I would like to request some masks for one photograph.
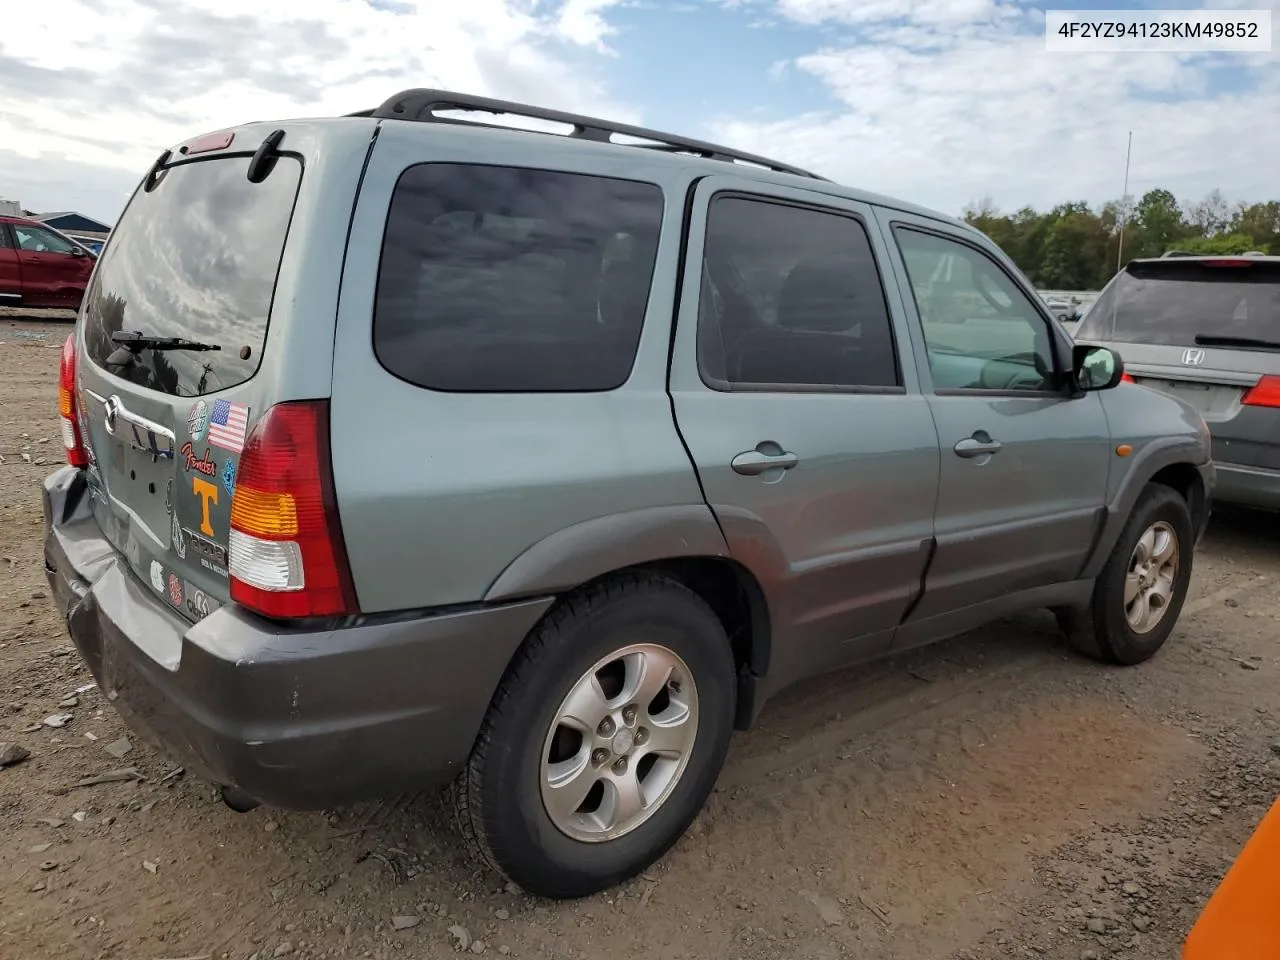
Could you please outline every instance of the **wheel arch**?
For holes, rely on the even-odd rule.
[[[497,577],[484,596],[485,602],[508,602],[530,596],[554,594],[559,598],[545,616],[567,597],[605,580],[636,572],[647,572],[670,578],[696,593],[720,620],[731,645],[737,676],[738,696],[734,727],[746,730],[758,712],[756,680],[767,674],[772,656],[773,632],[769,600],[758,576],[732,556],[712,511],[705,504],[650,508],[597,518],[568,527],[530,546]]]
[[[1212,465],[1205,460],[1205,450],[1199,442],[1188,437],[1169,437],[1149,444],[1138,454],[1107,508],[1104,521],[1093,552],[1081,573],[1081,578],[1094,578],[1101,572],[1143,489],[1151,482],[1171,488],[1186,500],[1197,536],[1203,530],[1210,509]]]

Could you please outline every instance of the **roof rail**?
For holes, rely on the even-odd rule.
[[[1248,251],[1243,254],[1243,256],[1270,256],[1264,251]]]
[[[1178,250],[1169,250],[1162,254],[1160,258],[1185,257],[1194,257],[1200,255],[1189,252]]]
[[[687,153],[702,157],[730,162],[739,161],[773,170],[818,180],[828,179],[805,170],[774,160],[710,143],[648,129],[560,111],[502,100],[432,89],[416,88],[400,92],[376,108],[352,113],[346,116],[486,126],[508,129],[500,125],[440,116],[435,112],[450,110],[502,114],[564,124],[572,127],[571,137],[612,144],[612,136],[619,135],[650,141],[642,144],[619,144],[676,153]]]

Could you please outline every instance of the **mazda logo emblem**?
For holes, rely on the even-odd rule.
[[[1201,365],[1205,358],[1205,351],[1200,349],[1190,348],[1183,351],[1181,360],[1184,365]]]

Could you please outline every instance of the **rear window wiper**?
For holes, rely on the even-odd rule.
[[[1280,350],[1280,341],[1276,341],[1256,338],[1224,335],[1198,335],[1194,338],[1197,345],[1208,346],[1251,348],[1269,350]]]
[[[143,349],[197,351],[221,351],[221,346],[177,337],[163,337],[143,334],[139,331],[120,331],[111,334],[111,342],[122,346],[135,353]]]

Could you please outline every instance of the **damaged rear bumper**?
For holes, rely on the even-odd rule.
[[[429,615],[357,620],[355,625],[288,626],[263,619],[231,603],[193,624],[162,603],[136,576],[104,536],[90,512],[84,475],[69,466],[48,477],[43,486],[46,574],[72,639],[107,698],[134,731],[201,776],[273,806],[294,809],[318,809],[420,789],[452,778],[465,762],[496,686],[515,648],[552,602],[550,598]]]

